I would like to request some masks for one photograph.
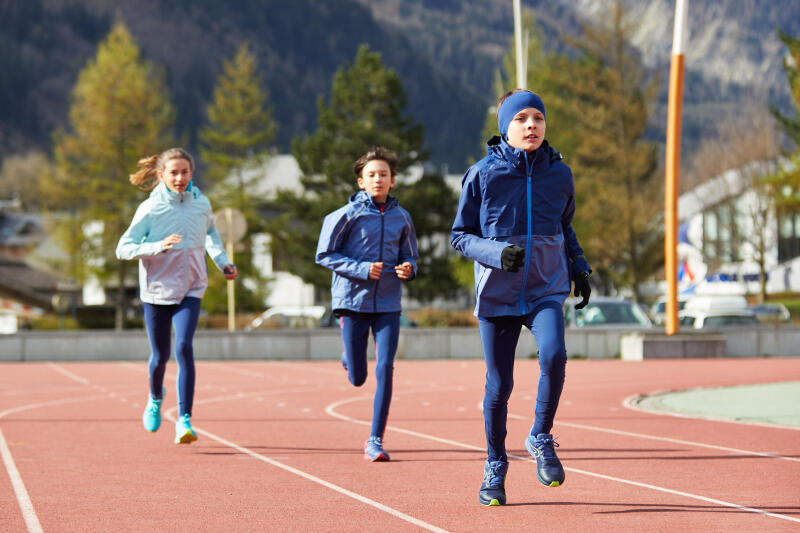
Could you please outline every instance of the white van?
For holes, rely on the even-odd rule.
[[[747,300],[742,296],[693,296],[687,300],[683,309],[679,314],[680,327],[695,329],[702,329],[732,326],[757,325],[758,321],[754,312],[748,309]]]

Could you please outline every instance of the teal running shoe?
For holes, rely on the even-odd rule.
[[[166,393],[166,389],[162,387],[162,397],[159,399],[155,399],[150,395],[148,395],[148,401],[142,416],[143,425],[147,431],[154,432],[158,430],[161,424],[161,406]]]
[[[508,461],[490,461],[487,459],[485,465],[483,478],[479,493],[479,502],[484,505],[489,506],[501,506],[506,504],[506,497],[504,485],[508,468]]]
[[[191,426],[189,414],[184,414],[179,417],[176,423],[176,431],[175,444],[189,444],[198,439],[197,435]]]
[[[364,459],[371,462],[386,461],[390,460],[388,453],[385,452],[382,446],[382,440],[380,437],[372,436],[365,442],[364,453]]]
[[[557,487],[564,484],[565,476],[563,467],[555,452],[555,448],[559,446],[551,434],[543,434],[533,435],[526,438],[525,445],[526,449],[536,461],[537,467],[537,478],[544,485],[550,487]]]

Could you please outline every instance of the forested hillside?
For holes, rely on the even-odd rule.
[[[256,54],[278,125],[277,148],[287,151],[292,137],[315,128],[318,97],[329,94],[333,72],[347,62],[352,62],[360,42],[383,54],[385,63],[399,73],[409,98],[408,111],[425,125],[427,142],[435,162],[461,166],[469,155],[482,124],[485,107],[481,99],[442,74],[439,66],[417,53],[400,31],[385,29],[372,18],[370,11],[353,0],[243,0],[235,2],[208,0],[143,1],[120,3],[85,0],[29,0],[0,3],[0,145],[4,155],[35,147],[48,150],[52,129],[66,126],[69,95],[78,75],[116,19],[122,19],[149,59],[164,67],[173,102],[178,112],[178,133],[194,144],[198,128],[205,122],[205,108],[224,59],[231,57],[241,41],[249,41]]]
[[[315,128],[318,96],[328,96],[332,74],[343,64],[353,60],[358,44],[365,43],[383,54],[384,62],[399,73],[409,98],[409,112],[424,124],[433,161],[459,172],[468,157],[479,156],[480,134],[487,106],[493,101],[492,84],[500,61],[510,42],[513,29],[511,0],[239,0],[233,3],[216,0],[143,0],[125,3],[96,0],[30,0],[0,2],[0,156],[33,148],[48,151],[53,129],[66,126],[69,95],[78,74],[117,18],[125,22],[148,58],[163,66],[178,116],[178,132],[191,147],[206,118],[205,108],[224,58],[231,57],[241,40],[248,40],[257,56],[279,127],[276,145],[286,151],[292,137]],[[791,35],[800,35],[800,3],[795,0],[691,2],[690,49],[688,53],[684,137],[690,144],[707,134],[710,126],[732,114],[738,105],[771,102],[789,110],[788,88],[781,69],[782,49],[775,32],[779,28]],[[672,26],[672,1],[629,0],[628,5],[640,27],[634,39],[644,61],[662,81],[658,104],[653,110],[651,136],[659,141],[662,130]],[[582,23],[603,20],[605,0],[524,0],[522,6],[532,9],[542,30],[546,49],[566,52],[565,36],[578,34]]]

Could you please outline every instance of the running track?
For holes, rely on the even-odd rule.
[[[477,501],[485,448],[480,407],[484,370],[482,361],[396,361],[395,392],[385,439],[393,461],[374,464],[362,461],[361,445],[368,433],[374,377],[360,390],[350,386],[338,362],[199,362],[193,422],[201,439],[186,447],[171,444],[173,424],[166,420],[159,433],[148,434],[139,421],[146,397],[146,363],[5,363],[0,366],[0,448],[5,472],[0,474],[0,530],[5,532],[176,531],[504,531],[800,531],[800,430],[693,419],[637,411],[625,405],[631,396],[663,390],[800,380],[799,359],[711,359],[633,362],[569,360],[564,394],[554,430],[568,478],[561,488],[545,488],[537,482],[533,464],[522,445],[530,425],[538,373],[536,360],[517,360],[515,390],[510,401],[508,446],[512,459],[506,484],[509,506],[484,508]],[[167,417],[175,416],[175,363],[168,367]]]

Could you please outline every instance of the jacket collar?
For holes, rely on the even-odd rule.
[[[189,201],[195,198],[200,191],[193,185],[190,189],[181,193],[177,193],[171,190],[161,181],[152,191],[151,196],[160,199],[169,203],[177,203]]]
[[[362,203],[366,204],[370,207],[377,209],[377,206],[370,195],[365,190],[361,190],[351,195],[349,199],[350,203]],[[399,204],[396,198],[390,195],[389,195],[386,202],[385,207],[385,211]]]
[[[505,160],[513,167],[525,170],[526,166],[526,156],[523,150],[510,146],[504,139],[499,136],[493,136],[487,143],[487,155],[498,157]],[[550,146],[547,140],[544,140],[540,147],[527,155],[527,164],[541,165],[544,161],[549,164],[564,157],[559,152]]]

